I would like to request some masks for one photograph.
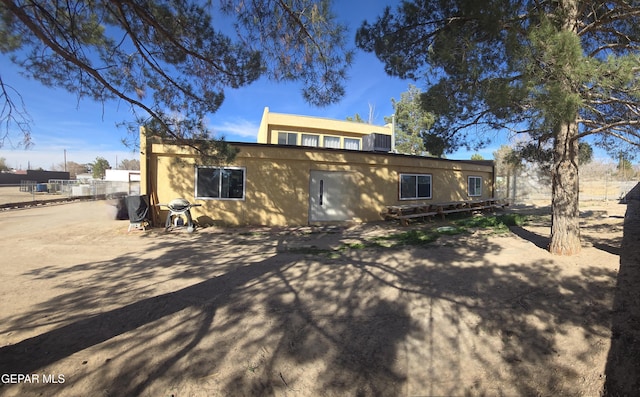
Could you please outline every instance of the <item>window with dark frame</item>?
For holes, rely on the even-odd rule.
[[[279,132],[278,135],[278,144],[285,145],[297,145],[297,141],[298,133],[292,132]]]
[[[432,195],[432,176],[429,174],[400,174],[400,200],[425,199],[431,199]]]
[[[198,166],[196,169],[195,199],[202,199],[239,200],[244,200],[245,196],[245,169],[241,167],[216,167]]]

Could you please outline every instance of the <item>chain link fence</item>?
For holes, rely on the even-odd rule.
[[[546,201],[551,202],[552,193],[550,177],[532,172],[522,171],[509,175],[496,178],[496,197],[509,199],[513,204],[524,204],[534,202]],[[597,178],[586,176],[581,176],[579,180],[579,201],[624,201],[627,195],[640,182],[637,180],[630,180],[626,178],[621,178],[615,175],[605,175]]]
[[[5,207],[22,203],[29,204],[34,202],[63,201],[71,199],[110,199],[123,197],[129,195],[140,195],[140,181],[108,181],[96,180],[88,181],[66,180],[51,179],[46,183],[39,183],[27,180],[21,181],[19,185],[0,185],[0,205]]]

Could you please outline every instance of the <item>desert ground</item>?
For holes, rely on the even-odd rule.
[[[636,340],[638,329],[626,310],[639,305],[633,285],[638,259],[638,234],[626,231],[625,216],[628,205],[634,220],[640,216],[637,203],[600,202],[581,206],[583,252],[573,257],[552,256],[544,248],[550,220],[547,208],[530,206],[507,209],[527,217],[527,223],[502,232],[492,229],[469,227],[456,234],[443,233],[431,242],[403,238],[448,229],[453,220],[416,223],[404,228],[391,221],[360,225],[292,228],[201,228],[192,234],[158,228],[128,232],[128,221],[113,220],[113,208],[104,201],[89,201],[0,211],[0,396],[435,396],[580,396],[619,395],[638,389]]]

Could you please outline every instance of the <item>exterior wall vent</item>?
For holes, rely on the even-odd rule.
[[[373,133],[363,137],[363,151],[380,152],[391,152],[391,136],[382,134]]]

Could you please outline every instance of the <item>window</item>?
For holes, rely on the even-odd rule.
[[[482,196],[482,178],[477,176],[469,176],[468,179],[468,195],[473,197]]]
[[[339,137],[329,136],[324,136],[323,146],[327,148],[334,148],[339,149],[340,147],[340,139]]]
[[[238,167],[229,167],[223,168],[202,166],[196,168],[196,182],[195,199],[202,199],[244,200],[245,192],[245,169]]]
[[[421,199],[431,199],[431,175],[425,174],[400,174],[400,200]]]
[[[302,146],[318,147],[319,145],[319,135],[302,134]]]
[[[297,133],[287,132],[279,132],[278,135],[278,144],[285,145],[297,145],[297,138],[298,134]]]
[[[344,148],[350,150],[360,150],[360,140],[358,139],[348,138],[344,138]]]

